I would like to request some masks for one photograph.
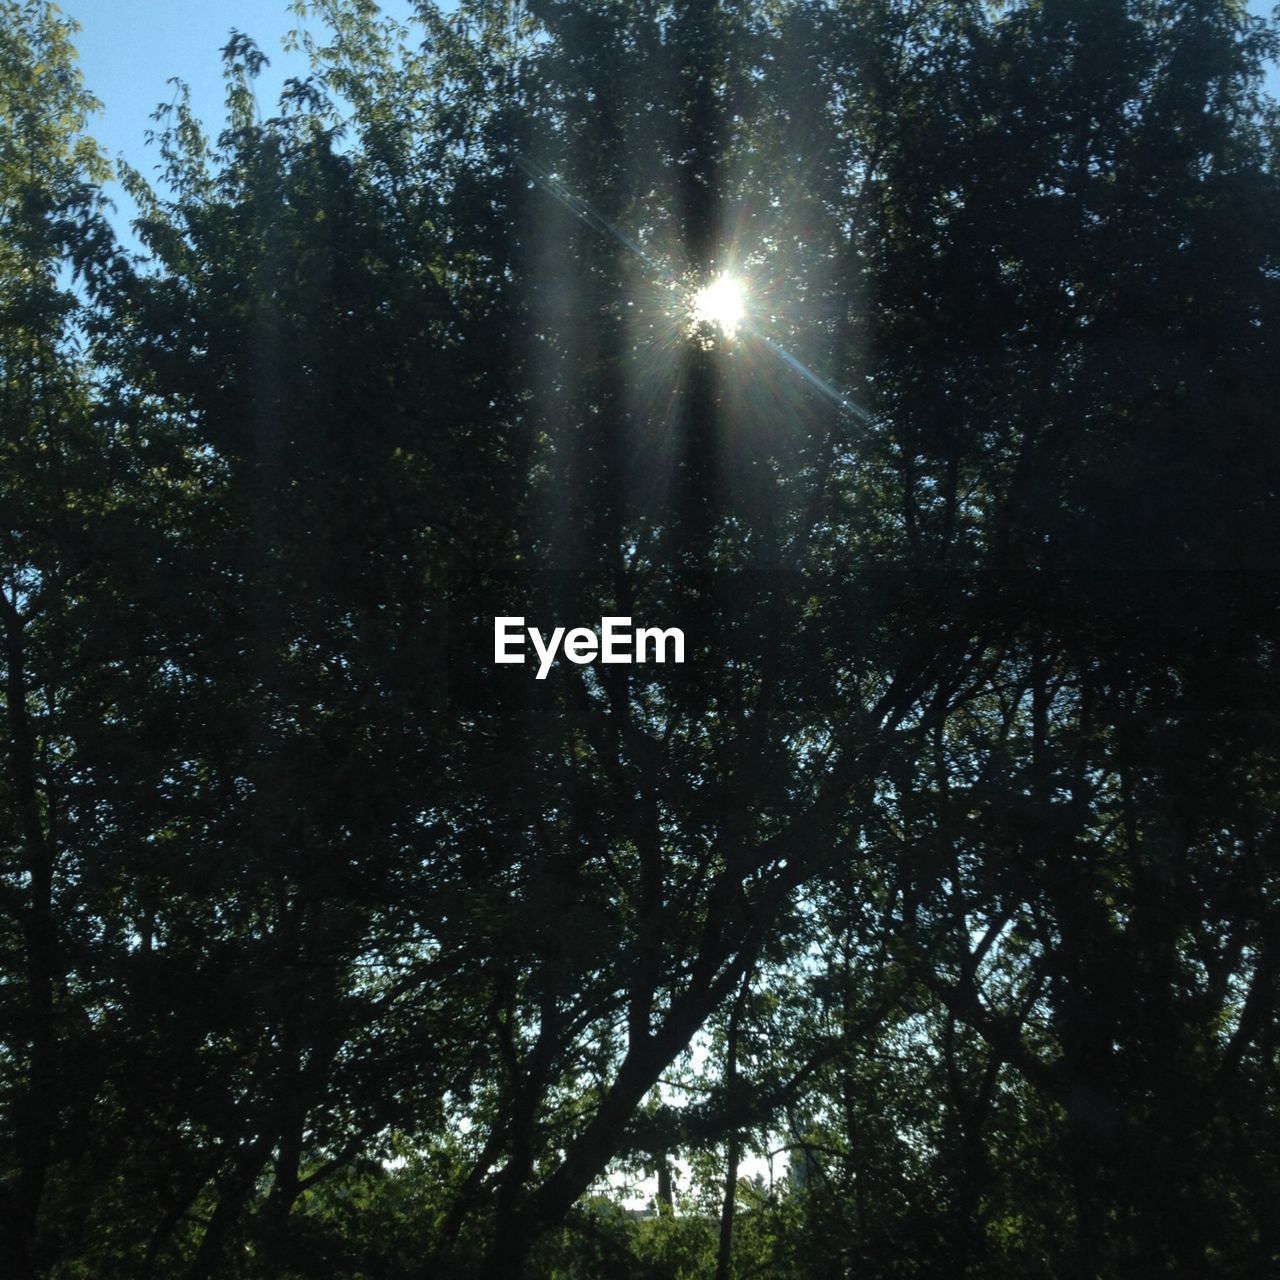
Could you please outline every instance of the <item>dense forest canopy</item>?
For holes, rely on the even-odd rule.
[[[657,1278],[1257,1277],[1280,1266],[1278,1043],[1280,380],[1280,115],[1263,90],[1277,29],[1225,0],[479,0],[393,24],[368,0],[297,4],[311,74],[270,103],[254,92],[266,53],[240,32],[224,48],[227,118],[200,122],[179,92],[123,176],[139,208],[140,255],[115,240],[70,24],[45,0],[0,0],[0,603],[4,762],[0,780],[0,1271],[17,1278]],[[494,616],[573,626],[616,615],[686,632],[684,665],[495,666]],[[746,318],[734,335],[690,303],[724,275],[742,282]],[[619,1189],[639,1178],[653,1207],[629,1214]]]

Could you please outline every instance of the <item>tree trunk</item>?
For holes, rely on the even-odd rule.
[[[724,1078],[725,1094],[731,1127],[728,1139],[725,1186],[721,1214],[715,1280],[730,1280],[732,1273],[732,1246],[737,1184],[741,1154],[741,1135],[736,1119],[738,1075],[737,1064],[741,1016],[750,987],[753,967],[749,966],[731,1010],[727,1032],[725,1073]]]

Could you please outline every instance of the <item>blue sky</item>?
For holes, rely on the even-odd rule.
[[[234,28],[253,37],[271,61],[259,80],[262,102],[271,105],[288,76],[307,74],[305,56],[284,54],[281,45],[286,32],[301,25],[284,0],[56,0],[64,14],[81,24],[75,42],[86,87],[104,104],[88,129],[113,161],[121,152],[134,167],[151,177],[154,161],[143,141],[148,130],[156,127],[150,116],[159,103],[171,101],[175,90],[166,81],[175,75],[190,84],[194,111],[212,135],[216,134],[223,118],[224,102],[220,51]],[[124,222],[135,213],[131,203],[114,183],[108,190],[119,209],[118,231],[128,236]],[[382,0],[383,11],[401,19],[411,12],[410,0]]]
[[[305,57],[284,54],[280,45],[286,32],[301,25],[284,0],[57,0],[62,11],[82,26],[75,39],[86,86],[104,105],[90,129],[112,157],[123,151],[132,163],[142,168],[145,152],[142,139],[153,123],[149,117],[159,102],[172,100],[173,91],[166,81],[175,75],[189,83],[197,116],[212,127],[222,119],[223,101],[220,51],[234,28],[253,37],[272,62],[261,78],[264,101],[272,103],[287,76],[306,74]],[[382,0],[382,10],[401,19],[411,12],[410,0]]]
[[[296,54],[287,58],[280,49],[284,33],[300,25],[284,0],[57,0],[62,12],[82,26],[75,40],[86,85],[104,104],[104,110],[94,122],[93,133],[112,155],[124,150],[133,164],[140,162],[144,132],[153,125],[149,118],[156,105],[173,97],[166,79],[176,75],[190,84],[198,117],[210,124],[220,121],[223,103],[220,52],[233,28],[252,36],[271,60],[271,70],[263,74],[264,97],[271,102],[288,75],[306,74],[305,59]],[[383,11],[403,19],[411,10],[408,0],[382,0]]]

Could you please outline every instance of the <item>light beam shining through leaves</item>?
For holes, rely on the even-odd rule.
[[[873,423],[873,415],[805,365],[775,341],[762,333],[749,321],[742,283],[725,272],[689,296],[688,312],[693,325],[716,328],[727,341],[743,332],[759,339],[772,353],[815,390],[865,424]],[[607,219],[583,198],[570,191],[560,179],[538,164],[521,155],[515,155],[514,162],[533,182],[582,221],[608,235],[651,268],[665,275],[669,288],[680,289],[679,285],[638,242]]]

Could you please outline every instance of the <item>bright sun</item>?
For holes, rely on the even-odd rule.
[[[695,324],[715,326],[725,338],[733,338],[744,316],[745,307],[742,284],[728,274],[722,275],[705,286],[694,295],[691,304],[691,316]]]

